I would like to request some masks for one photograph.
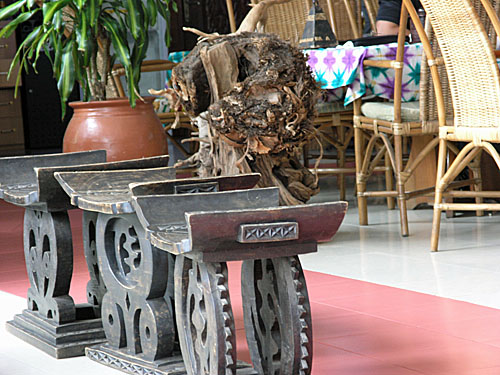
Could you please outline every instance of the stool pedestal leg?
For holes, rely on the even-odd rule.
[[[56,358],[64,358],[84,355],[85,346],[104,342],[104,337],[101,320],[96,317],[93,309],[88,305],[77,306],[69,295],[69,291],[73,268],[73,253],[71,229],[67,212],[45,212],[26,208],[24,222],[24,249],[27,271],[30,283],[30,287],[28,291],[28,308],[21,314],[16,315],[12,321],[7,322],[8,331],[42,350]]]

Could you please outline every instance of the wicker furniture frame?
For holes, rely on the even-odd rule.
[[[481,184],[476,184],[476,191],[458,191],[450,188],[457,175],[471,162],[478,161],[483,150],[490,154],[500,169],[500,156],[492,144],[500,142],[500,74],[489,34],[481,21],[481,14],[487,14],[496,33],[500,33],[500,24],[495,7],[489,0],[479,0],[476,5],[470,0],[421,0],[423,5],[432,24],[443,53],[443,57],[448,73],[454,109],[454,125],[449,127],[444,120],[444,108],[439,106],[439,147],[438,164],[431,243],[431,251],[438,251],[438,245],[441,214],[442,210],[470,210],[474,211],[493,210],[500,210],[500,203],[482,203],[481,198],[500,198],[500,191],[481,191]],[[447,145],[453,142],[466,142],[452,163],[446,168]],[[453,197],[476,198],[475,203],[444,203],[443,197]],[[405,6],[410,1],[404,0]]]
[[[376,35],[377,34],[376,23],[376,18],[378,13],[379,5],[379,1],[377,0],[363,0],[369,21],[371,26],[372,34]]]
[[[389,210],[394,208],[394,199],[397,199],[400,212],[401,236],[409,236],[407,213],[407,200],[434,191],[433,187],[411,191],[407,191],[405,185],[413,174],[415,170],[436,147],[438,142],[438,138],[433,138],[411,160],[404,160],[404,146],[405,138],[428,135],[438,135],[438,121],[430,115],[436,112],[433,108],[437,105],[443,107],[443,122],[446,118],[445,101],[443,94],[449,92],[442,88],[441,82],[447,82],[443,70],[439,68],[443,63],[442,58],[436,57],[439,53],[436,43],[431,43],[419,21],[417,27],[420,31],[424,50],[421,74],[421,84],[420,121],[412,122],[403,122],[401,113],[402,71],[404,64],[404,43],[406,27],[400,27],[398,37],[398,46],[395,60],[365,60],[364,65],[395,69],[394,108],[394,121],[386,121],[375,118],[369,118],[361,114],[361,100],[357,100],[354,105],[355,148],[357,195],[360,225],[368,225],[367,204],[367,197],[387,197]],[[367,181],[384,156],[386,166],[392,167],[395,179],[396,189],[393,188],[393,180],[391,171],[386,171],[386,190],[378,191],[367,191]],[[417,14],[412,4],[402,7],[400,25],[407,25],[408,11]],[[436,93],[433,98],[428,95],[429,90],[432,86],[436,87]]]

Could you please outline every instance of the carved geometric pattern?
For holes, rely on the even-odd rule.
[[[209,183],[192,184],[180,185],[176,185],[174,188],[175,194],[191,194],[196,193],[217,192],[218,190],[218,182],[207,182]]]
[[[91,359],[98,362],[110,367],[132,374],[141,375],[164,375],[168,374],[175,375],[184,375],[186,371],[182,370],[163,371],[145,367],[127,360],[113,356],[101,351],[90,348],[86,348],[86,356]],[[177,364],[177,368],[182,367],[182,362]]]
[[[299,375],[307,375],[311,373],[312,355],[312,330],[310,309],[305,280],[300,263],[297,257],[284,257],[280,258],[244,261],[242,268],[242,295],[245,329],[250,353],[254,367],[259,374],[280,375],[294,374]],[[293,286],[292,291],[288,286]]]
[[[207,374],[220,375],[236,375],[236,346],[234,322],[229,295],[227,271],[227,265],[223,263],[207,263],[197,262],[182,256],[177,256],[175,268],[175,298],[179,340],[186,370],[189,375]]]
[[[170,298],[165,295],[169,278],[168,271],[168,253],[156,249],[146,240],[144,231],[135,214],[109,215],[99,213],[97,220],[96,243],[99,262],[102,267],[102,275],[107,291],[102,300],[102,317],[103,325],[110,348],[136,357],[140,360],[152,363],[172,354],[175,338],[173,311]]]
[[[20,190],[24,189],[37,190],[38,186],[38,183],[30,184],[32,183],[28,184],[24,184],[6,185],[2,185],[2,190],[8,191],[9,190]]]
[[[299,230],[298,223],[294,222],[287,222],[283,223],[253,224],[241,224],[239,229],[238,242],[243,243],[270,242],[275,242],[291,240],[295,240],[299,238]]]
[[[305,375],[310,374],[312,366],[312,330],[311,313],[307,290],[306,283],[301,265],[298,257],[290,257],[290,271],[293,279],[293,283],[298,303],[299,324],[301,328],[300,334],[301,358],[299,375]]]
[[[28,291],[28,306],[30,310],[36,311],[45,318],[50,319],[59,324],[75,321],[75,305],[73,299],[68,295],[73,266],[73,254],[71,229],[67,212],[44,212],[30,209],[26,209],[24,219],[24,251],[28,276],[30,281],[30,287]]]
[[[84,211],[83,216],[83,236],[84,252],[89,273],[90,279],[87,285],[87,300],[89,304],[93,306],[95,315],[101,317],[101,306],[103,297],[106,292],[106,288],[98,265],[96,242],[96,225],[98,213],[90,211]]]
[[[170,224],[172,225],[159,226],[158,229],[160,231],[170,233],[174,232],[179,233],[188,233],[188,231],[187,224]]]

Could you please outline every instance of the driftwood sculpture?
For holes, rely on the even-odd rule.
[[[297,157],[300,147],[314,135],[313,120],[318,90],[314,79],[301,51],[274,35],[250,32],[246,29],[255,28],[268,6],[289,0],[266,1],[253,8],[236,33],[223,36],[214,34],[208,35],[192,30],[202,37],[196,46],[181,64],[174,68],[172,79],[174,89],[186,112],[196,120],[199,130],[198,139],[201,143],[200,151],[188,160],[180,162],[177,166],[198,165],[198,174],[202,177],[257,172],[263,175],[259,187],[276,186],[280,187],[280,205],[294,205],[306,202],[318,191],[317,178],[301,165]]]

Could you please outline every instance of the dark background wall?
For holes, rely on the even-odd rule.
[[[184,51],[192,49],[196,43],[197,36],[193,34],[182,31],[183,26],[196,28],[207,33],[217,32],[221,34],[226,34],[230,32],[229,21],[226,4],[226,0],[176,0],[179,11],[172,14],[172,23],[171,27],[172,37],[172,42],[170,48],[171,51]],[[239,25],[250,9],[249,4],[250,0],[233,0],[233,6],[237,25]]]

